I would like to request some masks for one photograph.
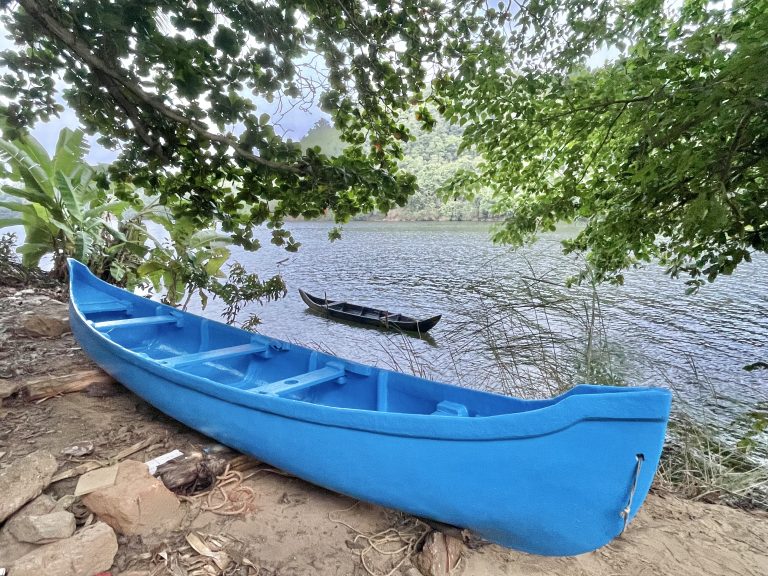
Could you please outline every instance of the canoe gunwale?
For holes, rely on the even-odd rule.
[[[580,385],[557,397],[557,402],[545,406],[511,413],[486,416],[462,417],[377,411],[329,406],[294,399],[255,393],[163,365],[157,361],[143,357],[109,338],[107,334],[94,329],[78,308],[75,297],[70,299],[70,310],[74,329],[83,329],[110,353],[125,361],[173,383],[231,403],[289,418],[330,426],[397,436],[450,440],[484,441],[532,438],[556,433],[582,421],[593,420],[618,420],[664,421],[666,417],[662,410],[652,411],[647,408],[648,395],[667,398],[667,391],[650,388],[631,388]],[[252,340],[279,347],[295,345],[255,334]],[[535,400],[521,400],[534,406]],[[439,383],[449,388],[454,385]]]

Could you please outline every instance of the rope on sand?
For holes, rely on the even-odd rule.
[[[230,470],[229,464],[222,475],[216,477],[216,481],[210,490],[193,496],[179,496],[182,500],[193,503],[199,502],[201,510],[208,511],[221,515],[240,515],[250,510],[255,500],[255,493],[252,488],[243,485],[243,481],[251,476],[244,477],[242,473],[234,470]]]
[[[360,551],[360,557],[363,568],[371,576],[391,576],[399,572],[400,567],[417,552],[418,547],[429,532],[431,528],[419,520],[414,518],[412,526],[407,530],[401,530],[390,528],[374,534],[367,534],[355,528],[346,522],[331,515],[352,511],[360,502],[356,502],[351,506],[345,509],[330,512],[327,517],[330,521],[344,526],[356,534],[351,542],[356,543],[361,540],[367,544]],[[390,571],[382,575],[369,566],[367,558],[372,551],[383,556],[401,556]]]

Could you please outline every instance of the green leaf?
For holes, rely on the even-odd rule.
[[[84,211],[82,216],[85,218],[97,217],[106,214],[112,214],[119,216],[128,208],[130,207],[130,203],[125,201],[120,201],[116,200],[116,201],[109,202]]]
[[[240,52],[237,34],[229,28],[219,25],[216,33],[214,37],[214,45],[225,53],[231,56],[235,56]]]
[[[14,212],[18,212],[23,213],[29,209],[29,204],[17,202],[0,201],[0,207],[5,208]]]
[[[86,232],[81,230],[75,233],[75,250],[74,257],[81,262],[89,262],[94,245],[94,238]]]
[[[67,223],[51,218],[50,217],[49,222],[54,225],[57,230],[61,231],[73,241],[76,235],[76,228]],[[76,258],[82,262],[87,262],[87,260],[83,260],[79,258]]]
[[[35,138],[28,134],[23,134],[16,142],[17,146],[33,160],[45,173],[49,174],[53,173],[53,169],[50,157],[45,149]]]
[[[212,257],[207,260],[204,266],[205,271],[210,275],[216,277],[220,277],[224,275],[221,272],[222,266],[226,263],[231,253],[227,250],[225,254],[216,257]]]
[[[137,272],[139,274],[148,276],[156,272],[165,270],[167,268],[159,262],[154,260],[149,261],[144,263],[138,267]]]
[[[185,245],[186,248],[190,250],[196,250],[208,246],[222,246],[231,243],[231,236],[220,233],[215,230],[201,230],[201,231],[194,233],[188,240]]]
[[[61,171],[57,171],[55,174],[56,185],[62,201],[69,213],[69,215],[78,219],[82,219],[83,215],[78,196],[79,191],[74,188],[71,179]]]
[[[53,159],[51,173],[58,174],[60,173],[68,177],[73,177],[76,171],[83,169],[84,159],[88,152],[89,147],[85,139],[85,133],[81,130],[73,130],[65,128],[60,131]]]
[[[17,248],[16,252],[22,255],[22,264],[27,268],[38,267],[43,256],[52,252],[52,247],[48,244],[33,243],[28,241],[27,238],[24,245]]]
[[[21,218],[0,218],[0,228],[12,226],[24,225],[25,221]]]
[[[24,193],[29,195],[25,197],[34,202],[45,204],[53,198],[53,187],[48,174],[41,166],[33,156],[21,149],[16,144],[0,138],[0,159],[10,163],[13,169],[13,180],[22,181],[25,185]]]

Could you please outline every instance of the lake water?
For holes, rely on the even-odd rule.
[[[732,415],[744,409],[734,407],[743,402],[751,406],[768,398],[768,370],[744,371],[744,365],[768,360],[768,260],[763,254],[694,295],[686,296],[683,282],[669,279],[657,265],[627,272],[624,286],[599,286],[599,314],[594,321],[603,334],[593,342],[593,371],[585,373],[586,325],[591,321],[592,292],[590,288],[566,289],[563,281],[577,269],[577,259],[561,255],[560,239],[575,232],[571,227],[545,236],[532,246],[515,251],[490,243],[490,225],[478,223],[410,223],[356,222],[345,226],[342,240],[331,243],[326,239],[331,223],[299,221],[288,226],[303,247],[293,255],[269,244],[265,230],[262,249],[254,253],[235,252],[234,258],[264,278],[279,271],[289,286],[288,296],[280,301],[247,308],[261,318],[260,333],[321,348],[350,359],[374,363],[466,385],[531,396],[549,395],[572,380],[614,378],[630,385],[671,386],[680,401]],[[421,317],[443,314],[442,320],[424,340],[336,322],[308,312],[296,289]],[[216,318],[221,304],[213,300],[204,314]]]

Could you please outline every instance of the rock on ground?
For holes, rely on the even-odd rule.
[[[72,536],[76,528],[76,520],[72,513],[65,511],[55,511],[48,514],[27,516],[14,525],[11,532],[19,541],[36,544],[45,544]]]
[[[43,451],[37,451],[22,458],[15,462],[0,475],[0,522],[4,521],[25,504],[40,494],[47,487],[58,467],[56,460],[51,453]]]
[[[46,299],[41,302],[33,309],[22,313],[19,319],[19,326],[21,331],[26,334],[34,336],[51,337],[60,337],[65,333],[70,331],[68,305],[52,299]]]
[[[9,518],[0,530],[0,566],[7,566],[17,559],[33,550],[35,545],[19,541],[13,534],[14,528],[28,516],[46,514],[53,511],[57,507],[57,502],[52,498],[46,494],[41,494]]]
[[[148,535],[157,530],[166,530],[175,527],[180,520],[180,504],[176,496],[165,487],[161,481],[150,475],[147,466],[141,462],[127,460],[120,463],[115,484],[109,487],[97,490],[84,496],[82,500],[86,507],[121,534],[132,535]]]
[[[111,567],[118,548],[117,539],[113,529],[101,521],[82,529],[69,538],[39,547],[14,562],[10,567],[10,575],[15,576],[38,576],[45,575],[68,576],[92,576]]]
[[[464,547],[463,543],[455,538],[446,535],[441,532],[433,531],[427,535],[422,551],[412,560],[423,576],[447,576],[451,574],[458,574],[458,569]]]

